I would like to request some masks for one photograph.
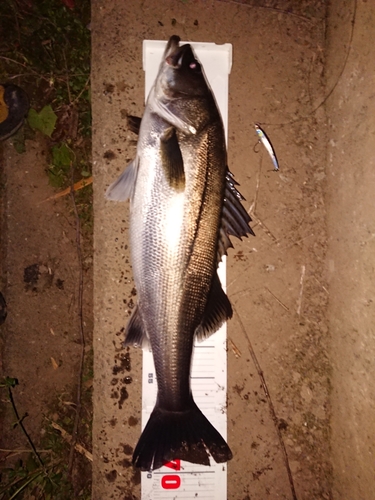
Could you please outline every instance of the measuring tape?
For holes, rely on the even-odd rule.
[[[205,466],[178,460],[173,461],[154,471],[141,473],[141,484],[142,500],[180,500],[184,499],[227,500],[227,464],[218,464],[211,458],[211,466]],[[191,384],[194,400],[200,409],[222,436],[226,440],[227,430],[226,400],[227,394],[226,324],[204,342],[196,342],[193,354],[191,377]],[[190,43],[202,65],[221,113],[227,137],[228,104],[228,81],[232,59],[232,44],[217,45],[212,43]],[[151,350],[143,349],[142,400],[142,429],[144,428],[155,405],[157,392],[157,382]],[[155,80],[164,51],[167,42],[144,40],[143,45],[143,68],[145,72],[145,89],[146,99]],[[225,284],[225,256],[219,267],[219,276],[224,288]]]

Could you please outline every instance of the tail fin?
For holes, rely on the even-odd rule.
[[[180,459],[197,464],[210,465],[209,458],[209,452],[217,463],[229,461],[232,457],[232,453],[224,439],[203,414],[192,400],[191,408],[184,412],[167,411],[156,405],[134,451],[133,458],[133,464],[142,470],[147,471],[158,469],[166,463],[175,459]]]

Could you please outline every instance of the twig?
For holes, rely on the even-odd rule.
[[[62,52],[63,56],[65,65],[66,77],[67,78],[66,83],[67,90],[69,102],[69,104],[72,104],[71,94],[70,89],[69,72],[67,63],[66,56],[64,48],[63,47]]]
[[[77,191],[93,183],[93,177],[91,176],[92,177],[85,178],[78,181],[73,185],[73,191]],[[51,196],[46,199],[41,201],[38,205],[45,202],[57,199],[71,193],[71,191],[72,187],[70,185],[70,187],[59,192]]]
[[[25,453],[31,452],[30,451],[29,449],[6,449],[0,448],[0,452],[16,454]],[[38,453],[52,453],[52,450],[48,449],[49,450],[37,450]]]
[[[267,227],[254,213],[250,213],[250,215],[254,222],[260,226],[263,229],[267,236],[268,236],[272,239],[274,243],[278,243],[278,241],[276,237],[273,234]]]
[[[9,500],[12,500],[17,498],[19,494],[20,493],[31,483],[38,477],[43,474],[44,471],[40,471],[40,470],[33,473],[32,473],[28,480],[23,483],[12,495],[12,496],[9,497]]]
[[[42,75],[37,72],[27,65],[23,63],[13,59],[9,58],[5,56],[0,56],[0,59],[19,65],[27,69],[33,74],[37,75],[39,77],[43,78],[48,81],[49,80]]]
[[[33,452],[37,460],[44,471],[44,464],[38,452],[25,427],[23,423],[23,418],[25,417],[20,418],[17,408],[15,404],[13,396],[12,389],[9,385],[8,390],[9,398],[15,415],[17,420],[17,424],[19,424],[23,432],[26,437]]]
[[[311,114],[315,113],[319,107],[323,106],[332,94],[336,88],[343,74],[346,67],[350,52],[352,47],[352,43],[354,32],[354,28],[356,16],[357,4],[357,0],[354,0],[354,7],[352,20],[351,22],[352,26],[349,43],[348,49],[346,55],[343,66],[337,78],[335,83],[331,89],[320,104],[309,114]]]
[[[286,250],[292,247],[293,246],[298,244],[308,238],[315,235],[312,233],[310,234],[292,242],[293,243],[289,244],[286,246],[281,247],[280,250]]]
[[[72,442],[72,435],[71,435],[55,422],[51,422],[51,426],[55,429],[59,431],[63,439],[69,443],[70,445]],[[77,451],[86,457],[89,461],[93,462],[93,457],[92,453],[88,451],[88,450],[78,443],[75,443],[74,447],[76,451]]]
[[[321,286],[324,291],[325,291],[328,296],[329,294],[329,290],[323,285],[322,284],[314,275],[314,278],[319,285],[320,286]]]
[[[257,176],[254,200],[248,210],[248,213],[251,217],[254,222],[260,225],[267,235],[276,243],[277,243],[277,239],[272,233],[259,218],[256,214],[256,210],[257,206],[259,191],[260,181],[260,177],[262,166],[262,155],[260,158],[258,173]]]
[[[86,89],[90,80],[90,74],[87,79],[85,84],[80,92],[77,97],[73,100],[72,105],[76,103],[79,99],[83,93]]]
[[[299,297],[298,302],[297,310],[297,314],[300,315],[301,311],[302,299],[303,293],[303,289],[305,273],[306,269],[305,265],[302,265],[301,268],[300,287]]]
[[[268,287],[265,287],[265,288],[275,299],[286,311],[289,311],[289,308],[279,299],[278,298]]]
[[[260,177],[262,165],[262,154],[260,157],[259,168],[257,173],[256,186],[254,200],[251,205],[248,211],[248,212],[251,216],[255,216],[256,212],[258,197],[260,181]]]
[[[19,24],[17,12],[14,6],[13,1],[11,6],[14,12],[14,14],[15,22],[17,30],[17,35],[19,47],[21,44],[20,28]]]
[[[235,312],[242,331],[247,341],[249,350],[251,356],[257,371],[259,377],[269,406],[270,411],[275,427],[278,437],[283,456],[284,462],[287,472],[291,491],[293,500],[298,500],[295,489],[293,478],[290,467],[288,456],[283,438],[281,431],[279,427],[279,423],[273,403],[265,379],[264,375],[252,345],[249,337],[240,317],[234,305],[232,305],[233,309]]]
[[[237,358],[241,357],[241,352],[230,338],[228,338],[228,341],[235,356]]]
[[[68,473],[71,477],[73,468],[74,456],[74,452],[76,448],[76,444],[80,417],[81,407],[82,379],[84,362],[85,346],[85,342],[83,322],[83,269],[81,243],[81,233],[80,220],[75,199],[73,179],[73,166],[71,163],[71,187],[70,194],[73,206],[76,222],[76,242],[77,258],[79,270],[78,287],[78,301],[77,305],[78,309],[79,329],[81,345],[81,352],[79,365],[77,389],[76,402],[76,408],[69,459],[68,468]]]

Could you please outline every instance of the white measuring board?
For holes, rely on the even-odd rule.
[[[216,500],[227,500],[227,464],[217,464],[211,458],[211,466],[204,466],[178,460],[152,472],[141,472],[142,500],[191,500],[195,499]],[[226,325],[223,325],[214,335],[202,342],[196,342],[194,350],[191,377],[191,383],[194,400],[209,420],[226,440],[227,433],[226,397],[227,391]],[[228,82],[232,61],[232,44],[217,45],[212,43],[197,43],[189,42],[201,63],[215,97],[221,113],[227,138],[228,106]],[[156,402],[157,385],[154,365],[151,350],[143,349],[142,401],[142,430],[145,426]],[[145,41],[143,43],[143,67],[145,71],[145,91],[146,99],[155,80],[167,41]],[[224,288],[225,284],[225,257],[219,267],[219,276]]]

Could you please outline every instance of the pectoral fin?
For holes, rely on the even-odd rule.
[[[105,195],[107,199],[114,201],[125,201],[132,197],[133,190],[136,182],[138,161],[136,157],[126,168],[119,178],[110,185],[107,190]]]
[[[186,134],[191,135],[195,135],[197,132],[196,128],[188,120],[184,120],[180,117],[176,115],[166,106],[158,99],[153,98],[152,103],[156,113],[167,122],[180,131]]]
[[[139,135],[139,133],[141,122],[142,119],[139,117],[131,115],[128,115],[127,118],[127,123],[129,128],[134,134]]]
[[[170,126],[163,134],[161,138],[161,151],[162,163],[166,177],[171,187],[179,191],[183,191],[185,187],[185,176],[183,160],[177,137],[175,128]]]
[[[226,320],[232,317],[233,311],[229,299],[223,290],[219,279],[217,273],[216,273],[213,279],[211,286],[203,319],[196,331],[197,340],[203,340],[212,334],[215,333]]]

